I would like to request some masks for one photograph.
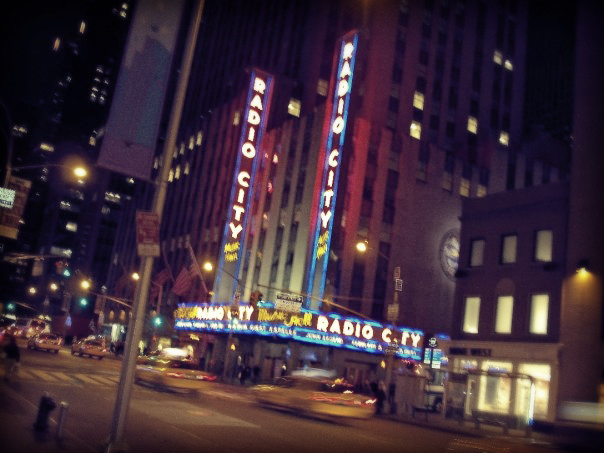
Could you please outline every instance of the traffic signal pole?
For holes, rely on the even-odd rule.
[[[110,435],[104,449],[106,453],[128,451],[123,435],[131,396],[138,353],[138,346],[142,333],[154,259],[154,256],[144,256],[139,274],[141,278],[136,290],[132,317],[128,329],[117,395],[114,410]],[[204,4],[204,0],[197,0],[194,13],[192,16],[184,52],[184,55],[168,126],[167,139],[162,152],[162,164],[158,183],[155,190],[152,211],[158,215],[160,225],[165,202],[172,159],[172,151],[175,147],[189,78]]]

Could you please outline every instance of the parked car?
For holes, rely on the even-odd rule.
[[[263,406],[270,406],[305,414],[334,417],[368,418],[375,414],[375,397],[354,392],[352,385],[341,379],[333,379],[302,376],[288,376],[279,378],[271,385],[259,385],[250,387],[257,403]]]
[[[100,360],[108,354],[108,349],[106,343],[104,339],[94,338],[89,337],[78,341],[72,344],[71,349],[71,354],[74,355],[96,357]]]
[[[189,359],[177,356],[163,355],[156,355],[154,356],[144,356],[137,359],[135,378],[138,383],[143,382],[161,387],[172,389],[187,390],[198,390],[216,380],[217,376],[211,373],[205,371],[199,370],[196,363]]]
[[[63,338],[57,334],[49,333],[40,333],[28,339],[27,347],[31,349],[43,350],[57,354],[61,348],[63,342]]]

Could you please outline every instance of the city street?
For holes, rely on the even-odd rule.
[[[366,420],[326,421],[258,407],[249,398],[242,387],[212,383],[208,391],[201,394],[184,394],[135,385],[131,401],[125,437],[129,451],[147,453],[167,451],[275,452],[279,451],[308,452],[344,451],[351,452],[434,452],[452,450],[452,446],[464,445],[467,451],[476,451],[467,447],[478,442],[489,442],[493,445],[504,445],[506,441],[499,434],[487,440],[450,431],[433,429],[381,418]],[[73,356],[66,347],[57,355],[22,348],[22,365],[18,382],[1,385],[2,450],[6,452],[35,451],[99,452],[111,429],[111,422],[121,362],[110,356],[102,360]],[[48,432],[42,435],[33,430],[38,403],[44,392],[48,392],[58,407],[51,413]],[[61,411],[59,406],[63,401],[68,405],[60,443],[55,440]],[[549,451],[534,445],[529,448],[525,443],[513,444],[519,448],[510,451]]]

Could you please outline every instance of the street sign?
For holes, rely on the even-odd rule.
[[[136,215],[136,227],[137,251],[139,256],[158,257],[160,256],[160,246],[159,231],[160,227],[159,222],[159,217],[157,213],[150,211],[143,211],[137,210]]]
[[[395,290],[398,291],[402,291],[403,285],[403,280],[399,278],[395,279]]]
[[[278,310],[295,313],[300,312],[302,305],[303,301],[303,297],[300,295],[281,292],[276,293],[275,308]]]

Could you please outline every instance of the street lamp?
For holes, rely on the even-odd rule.
[[[403,281],[400,277],[400,267],[396,266],[393,273],[394,283],[394,292],[393,303],[387,305],[387,321],[393,324],[397,322],[399,315],[399,294],[402,290],[402,285]],[[393,340],[386,349],[386,356],[385,383],[387,395],[390,395],[390,386],[392,381],[393,367],[394,359],[399,348],[398,340],[394,339]],[[370,248],[379,254],[378,255],[387,261],[389,261],[389,257],[379,250],[370,247],[367,240],[357,242],[356,248],[360,253],[364,253]],[[390,403],[390,411],[392,414],[395,409],[394,405]]]

